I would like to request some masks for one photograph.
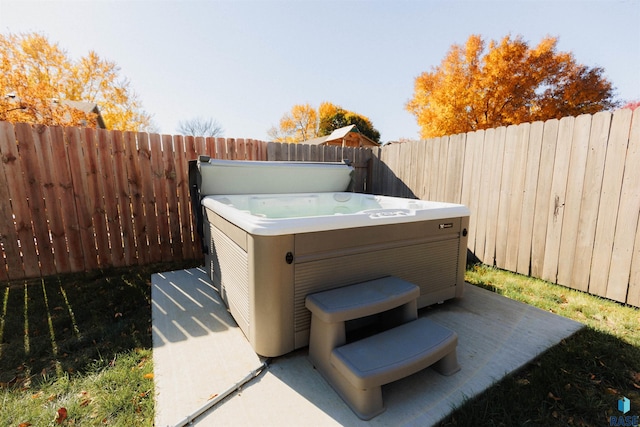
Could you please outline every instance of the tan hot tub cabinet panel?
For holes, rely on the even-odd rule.
[[[308,294],[387,276],[395,276],[417,285],[420,289],[418,308],[462,296],[466,261],[468,217],[449,218],[410,223],[382,225],[274,236],[252,235],[205,208],[205,238],[210,249],[206,257],[209,274],[235,319],[257,353],[263,356],[275,357],[308,345],[311,314],[305,307],[305,299]]]
[[[254,255],[249,257],[249,281],[250,285],[249,301],[253,302],[250,306],[250,315],[254,321],[248,335],[249,340],[255,348],[257,353],[265,356],[283,354],[283,349],[294,349],[293,333],[285,333],[278,335],[276,331],[289,331],[294,321],[293,310],[284,308],[293,306],[294,296],[293,282],[294,278],[294,265],[287,262],[287,254],[292,253],[294,245],[294,239],[292,235],[275,236],[256,236],[248,235],[249,253]]]

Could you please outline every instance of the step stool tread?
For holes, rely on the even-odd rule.
[[[333,350],[330,359],[332,365],[347,378],[350,383],[357,387],[366,388],[389,383],[417,372],[433,364],[452,351],[456,349],[457,341],[456,333],[426,318],[420,318],[378,334],[337,348]]]
[[[305,305],[312,313],[323,321],[331,323],[355,319],[382,312],[400,306],[418,298],[420,293],[420,287],[396,277],[390,276],[307,295]]]

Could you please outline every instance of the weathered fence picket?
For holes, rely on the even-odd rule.
[[[530,275],[532,238],[533,232],[535,205],[538,181],[538,174],[540,166],[540,158],[544,126],[543,122],[535,122],[531,124],[529,132],[528,150],[526,157],[526,167],[521,217],[518,243],[517,272],[526,275]]]
[[[19,245],[22,256],[22,262],[24,266],[24,276],[30,277],[34,275],[40,274],[39,258],[34,237],[34,231],[32,225],[32,215],[28,203],[27,188],[23,179],[25,166],[19,160],[21,156],[29,153],[29,143],[25,141],[25,149],[19,153],[17,138],[22,137],[27,129],[25,126],[17,126],[15,130],[16,134],[9,135],[9,140],[4,144],[3,153],[9,160],[5,169],[7,181],[10,190],[11,200],[15,201],[12,205],[15,224],[19,240]],[[40,218],[39,221],[44,221],[44,218]]]
[[[558,256],[557,277],[557,283],[570,287],[575,255],[576,242],[579,231],[579,219],[581,207],[582,196],[584,189],[585,170],[588,150],[591,119],[591,115],[582,115],[576,118],[573,133],[567,178],[566,191],[564,200],[562,229]]]
[[[590,131],[583,189],[578,225],[579,232],[576,239],[576,245],[574,261],[572,268],[571,284],[573,288],[586,292],[588,290],[596,227],[602,186],[602,182],[611,118],[609,113],[599,113],[593,116]]]
[[[543,273],[543,263],[545,254],[545,250],[549,208],[550,204],[550,197],[555,158],[556,146],[558,139],[558,133],[559,121],[554,119],[544,122],[543,139],[541,153],[540,170],[538,176],[538,189],[536,196],[534,219],[534,229],[532,237],[531,258],[531,275],[535,277],[542,277]]]
[[[19,244],[20,237],[14,224],[17,206],[14,209],[13,204],[9,203],[11,199],[17,197],[18,187],[19,183],[14,178],[15,174],[13,171],[17,157],[17,146],[15,141],[14,128],[8,123],[4,122],[0,122],[0,153],[1,157],[0,168],[0,240],[5,259],[9,262],[18,263],[22,264],[21,248]],[[12,269],[0,268],[0,280],[20,278],[25,276],[24,270],[20,269]],[[34,260],[36,260],[34,253],[33,255]]]
[[[571,116],[560,119],[558,131],[558,140],[556,146],[555,158],[549,197],[549,208],[547,214],[547,226],[545,244],[545,249],[542,274],[541,278],[551,282],[556,282],[557,277],[560,243],[564,217],[566,198],[567,179],[573,134],[574,123],[575,119]]]
[[[112,134],[112,144],[114,176],[114,187],[116,191],[115,196],[117,200],[118,214],[117,218],[122,235],[123,255],[123,259],[124,265],[133,265],[137,264],[137,259],[135,251],[136,245],[135,236],[133,211],[134,201],[131,196],[131,188],[129,184],[127,170],[127,153],[122,132],[114,131]]]
[[[614,242],[617,215],[620,201],[620,196],[632,114],[631,110],[625,109],[617,112],[613,116],[609,138],[607,144],[607,149],[600,202],[599,206],[594,245],[594,250],[589,285],[589,292],[603,296],[607,296],[608,280],[611,262],[611,258]],[[633,233],[632,229],[626,232]],[[624,292],[626,298],[626,288]]]
[[[634,243],[639,244],[636,240],[640,209],[640,122],[636,114],[636,120],[632,121],[626,155],[622,185],[619,201],[619,206],[610,264],[606,297],[619,301],[624,301],[626,296],[624,287],[614,285],[620,283],[628,283],[631,269],[634,250]],[[635,228],[636,233],[632,233]]]

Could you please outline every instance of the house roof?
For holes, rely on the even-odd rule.
[[[81,111],[85,113],[92,113],[96,114],[96,118],[98,127],[101,128],[106,129],[106,125],[97,104],[95,103],[83,101],[61,100],[60,103],[67,105],[73,108]]]
[[[342,138],[352,131],[360,133],[356,126],[357,125],[351,125],[347,126],[333,130],[333,132],[332,133],[328,135],[328,140],[333,140]]]
[[[342,139],[346,137],[350,132],[358,133],[360,137],[365,139],[373,145],[379,145],[379,144],[360,132],[357,128],[356,125],[352,124],[344,127],[333,130],[331,134],[324,136],[304,141],[302,142],[306,144],[317,145],[321,145],[333,141],[337,141]]]
[[[320,137],[319,137],[304,141],[301,142],[305,144],[316,145],[320,145],[326,142],[328,137],[328,135]]]

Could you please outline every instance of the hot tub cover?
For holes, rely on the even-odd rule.
[[[198,162],[198,167],[200,176],[198,185],[201,198],[208,195],[243,194],[292,193],[309,192],[334,192],[345,191],[351,183],[354,169],[344,162],[329,162],[267,161],[249,161],[210,159],[206,157],[201,157]]]

